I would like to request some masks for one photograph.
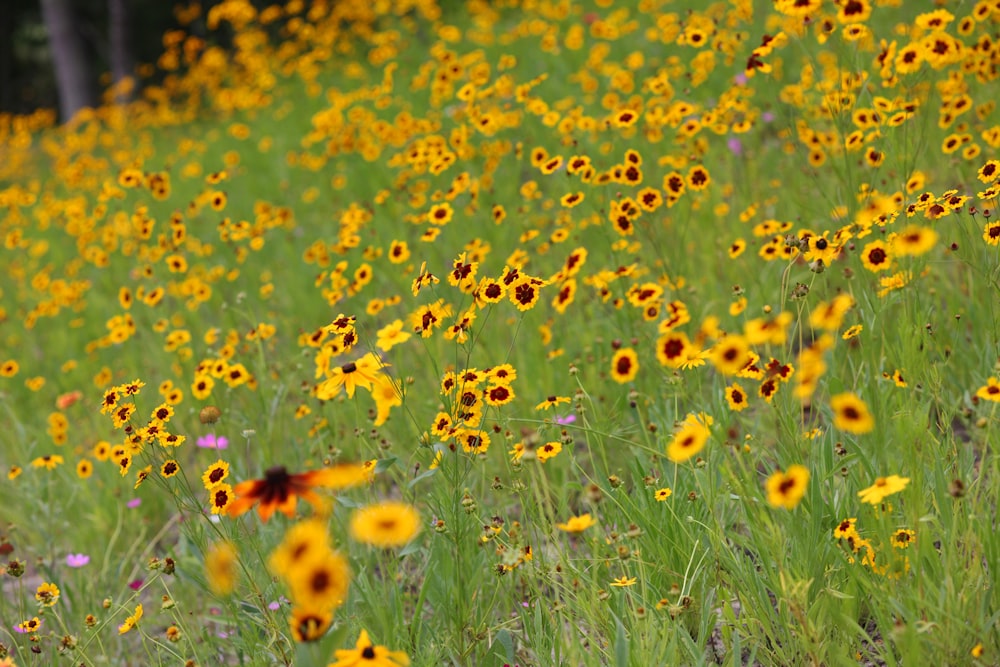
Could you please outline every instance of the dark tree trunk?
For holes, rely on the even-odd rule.
[[[13,108],[15,102],[13,62],[13,39],[15,18],[13,10],[8,7],[0,11],[0,110],[7,110]]]
[[[112,83],[117,84],[132,73],[132,60],[128,37],[130,36],[128,9],[126,0],[108,0],[109,31],[110,52],[109,56],[111,68]],[[131,98],[131,94],[119,94],[114,101],[118,102],[124,102]]]
[[[81,108],[94,105],[93,91],[90,85],[86,54],[81,36],[77,30],[70,0],[41,0],[42,13],[47,31],[54,64],[59,92],[60,110],[63,121],[67,121]]]

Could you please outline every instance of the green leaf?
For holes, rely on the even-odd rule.
[[[615,616],[616,630],[616,635],[614,648],[615,656],[615,664],[619,667],[628,667],[630,650],[625,628],[620,619]]]

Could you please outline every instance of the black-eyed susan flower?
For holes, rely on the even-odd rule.
[[[791,466],[784,472],[778,470],[769,477],[766,483],[766,488],[769,504],[774,507],[780,507],[791,510],[798,505],[805,493],[810,475],[809,470],[805,467],[797,464]]]
[[[406,667],[411,663],[405,653],[401,651],[391,651],[386,647],[373,644],[365,630],[361,630],[360,634],[354,649],[339,649],[335,651],[336,662],[330,664],[326,667]]]
[[[297,499],[301,497],[315,507],[320,508],[324,506],[322,499],[313,489],[318,487],[334,490],[347,488],[366,482],[370,477],[362,464],[341,464],[336,466],[297,474],[289,473],[284,466],[276,466],[267,470],[263,479],[243,481],[233,488],[236,497],[228,511],[230,516],[239,516],[258,504],[257,512],[262,521],[266,522],[276,510],[290,517],[294,516]]]
[[[392,548],[406,545],[418,534],[421,528],[420,515],[414,507],[405,503],[390,501],[385,501],[356,510],[352,515],[350,523],[351,536],[358,542],[383,548]]]
[[[663,487],[655,491],[654,496],[655,500],[659,502],[663,502],[667,500],[673,493],[671,489],[667,487]]]

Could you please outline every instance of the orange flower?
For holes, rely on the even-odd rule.
[[[245,481],[236,485],[233,490],[236,498],[228,508],[229,515],[235,517],[244,513],[259,502],[257,512],[263,522],[267,522],[276,509],[289,517],[294,517],[297,498],[301,497],[317,509],[322,509],[325,504],[323,500],[312,488],[317,487],[332,489],[344,489],[367,481],[369,474],[363,464],[342,464],[337,466],[295,474],[288,472],[284,466],[276,466],[267,470],[263,479]]]

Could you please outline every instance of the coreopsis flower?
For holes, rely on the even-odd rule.
[[[403,546],[410,542],[419,532],[421,528],[420,515],[414,507],[402,502],[387,501],[367,506],[355,511],[351,517],[350,526],[351,536],[358,542],[384,548],[389,548]]]
[[[859,492],[858,495],[862,502],[874,505],[878,505],[885,498],[905,489],[911,479],[905,478],[895,475],[891,475],[888,477],[880,477],[876,479],[873,485]]]
[[[230,593],[234,590],[239,569],[238,562],[238,554],[235,547],[231,542],[225,541],[212,545],[205,556],[204,564],[206,579],[211,590],[217,595],[224,595]]]
[[[699,415],[689,414],[679,426],[667,448],[667,455],[670,460],[676,463],[681,463],[691,458],[703,449],[710,435],[709,428],[713,422],[712,418],[706,415]]]
[[[44,607],[50,607],[55,605],[58,601],[60,597],[60,590],[55,584],[46,582],[39,585],[36,591],[35,596],[36,600]]]
[[[793,509],[798,505],[805,493],[810,475],[809,470],[801,465],[791,465],[786,472],[777,471],[768,478],[766,485],[769,504],[775,507],[782,507],[789,510]]]
[[[328,548],[316,557],[303,561],[296,567],[282,573],[291,593],[290,597],[296,605],[306,609],[321,609],[331,611],[340,606],[346,598],[350,582],[351,574],[346,558],[338,552]]]
[[[834,426],[841,430],[858,435],[870,432],[874,427],[874,421],[864,401],[852,393],[846,391],[831,398],[831,404],[834,414]]]
[[[378,380],[381,370],[385,365],[375,353],[370,352],[357,360],[334,368],[328,377],[316,387],[316,397],[322,400],[328,400],[336,396],[343,387],[349,397],[353,397],[357,387],[362,387],[371,391],[374,383]]]
[[[596,520],[588,513],[571,517],[564,523],[557,523],[556,527],[566,532],[581,532],[596,524]]]
[[[979,398],[989,401],[996,402],[1000,402],[1000,383],[996,377],[989,377],[986,384],[978,389],[975,395]]]
[[[554,457],[562,451],[562,443],[558,441],[550,441],[537,448],[536,455],[539,461],[543,463],[548,460]]]
[[[406,654],[400,651],[391,651],[386,647],[373,644],[365,630],[361,630],[360,634],[354,649],[339,649],[335,651],[336,662],[330,664],[326,667],[407,667],[410,663]]]
[[[143,608],[142,604],[138,604],[135,608],[134,613],[126,618],[122,625],[119,626],[118,630],[119,634],[124,634],[130,631],[136,626],[143,615]]]

